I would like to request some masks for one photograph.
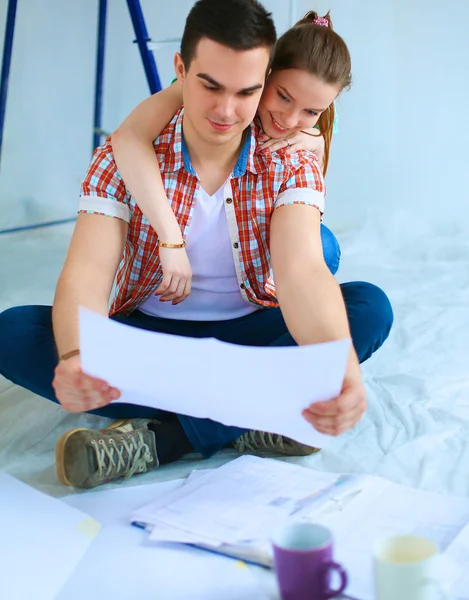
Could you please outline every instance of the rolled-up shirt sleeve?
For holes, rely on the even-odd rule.
[[[281,186],[274,207],[278,208],[285,205],[301,204],[306,205],[310,205],[319,210],[322,216],[325,209],[325,187],[322,173],[319,167],[317,160],[305,162],[291,173]]]
[[[111,143],[108,139],[105,144],[96,149],[88,171],[81,185],[78,209],[78,213],[85,213],[98,214],[120,219],[128,223],[131,221],[130,196],[120,175],[113,155]]]

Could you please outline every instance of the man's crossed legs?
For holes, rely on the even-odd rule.
[[[77,435],[65,434],[58,446],[58,471],[62,482],[77,486],[90,487],[115,477],[140,472],[177,459],[187,452],[195,450],[206,457],[233,443],[240,449],[269,449],[269,441],[274,450],[295,454],[308,453],[307,449],[298,446],[285,447],[285,441],[278,436],[256,434],[205,419],[169,414],[148,407],[117,403],[97,410],[92,413],[117,419],[144,419],[140,427],[127,423],[116,424],[115,429],[102,432],[86,431]],[[48,306],[24,306],[10,309],[0,315],[0,373],[16,384],[53,401],[57,402],[52,385],[57,358],[52,329],[52,308]],[[115,320],[139,328],[171,334],[198,338],[211,337],[230,343],[252,346],[289,346],[296,345],[287,328],[280,309],[261,310],[241,318],[226,321],[210,322],[168,320],[149,316],[137,311],[127,316],[116,316]],[[393,314],[388,298],[377,286],[363,282],[354,282],[341,285],[349,320],[353,342],[360,362],[367,360],[385,341],[392,326]],[[239,394],[249,394],[239,377]],[[156,383],[157,387],[158,369],[155,363]],[[232,370],[236,375],[236,364]]]

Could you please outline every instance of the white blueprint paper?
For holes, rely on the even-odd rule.
[[[123,392],[119,401],[150,406],[180,414],[215,420],[223,424],[284,435],[308,445],[323,447],[329,437],[317,432],[302,416],[302,411],[312,403],[337,397],[341,389],[351,342],[347,339],[328,343],[298,347],[245,347],[221,342],[212,338],[204,339],[187,338],[146,331],[121,324],[82,308],[80,312],[80,344],[83,369],[90,374],[103,379]]]

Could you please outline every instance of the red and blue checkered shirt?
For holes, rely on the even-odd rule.
[[[240,291],[246,300],[261,307],[277,307],[269,247],[271,215],[275,209],[286,204],[304,204],[313,206],[322,213],[324,209],[324,182],[317,158],[310,152],[304,150],[287,156],[284,151],[264,155],[256,154],[257,138],[261,133],[260,123],[256,121],[250,126],[237,163],[230,177],[231,194],[225,194],[225,207]],[[79,212],[99,214],[124,220],[129,226],[124,252],[117,272],[110,314],[128,314],[135,310],[154,293],[162,277],[162,270],[159,258],[157,235],[128,191],[115,163],[110,138],[95,153],[87,174],[82,184],[79,203]],[[167,195],[185,238],[190,226],[192,212],[197,195],[199,180],[192,166],[182,133],[183,108],[153,143]]]

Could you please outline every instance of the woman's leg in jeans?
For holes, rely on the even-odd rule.
[[[320,228],[324,259],[329,269],[334,276],[337,272],[339,267],[341,254],[340,247],[338,241],[330,229],[321,223],[321,228]]]

